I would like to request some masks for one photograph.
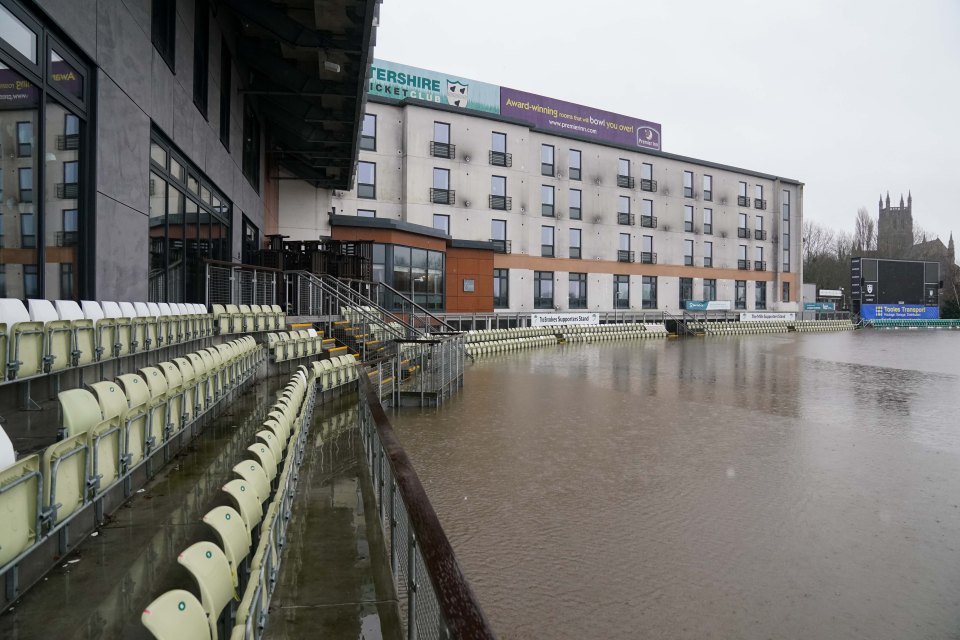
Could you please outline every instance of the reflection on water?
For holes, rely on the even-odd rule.
[[[468,368],[464,392],[438,412],[403,410],[394,421],[485,610],[502,638],[956,638],[960,627],[960,337],[946,332],[853,332],[571,346],[482,360]]]

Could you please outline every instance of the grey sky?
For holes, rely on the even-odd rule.
[[[805,217],[839,228],[851,229],[857,208],[864,205],[875,217],[879,193],[889,190],[894,201],[912,189],[915,223],[945,240],[952,229],[960,240],[960,213],[955,192],[960,174],[960,0],[762,1],[622,1],[386,0],[382,8],[375,56],[593,106],[662,123],[663,150],[799,179],[805,182]]]

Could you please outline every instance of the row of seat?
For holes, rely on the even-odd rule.
[[[231,393],[251,378],[264,359],[264,351],[250,336],[213,346],[118,377],[61,392],[58,396],[62,417],[61,439],[38,453],[14,461],[12,446],[0,446],[0,553],[0,574],[35,544],[51,534],[89,503],[99,504],[105,493],[161,449],[164,444],[202,417]]]
[[[926,328],[949,329],[960,329],[960,320],[954,319],[909,320],[907,319],[877,319],[865,321],[865,324],[877,328]]]
[[[310,328],[286,332],[268,333],[265,343],[273,362],[282,362],[319,355],[325,351],[337,349],[337,353],[346,351],[346,347],[336,348],[334,339],[324,339],[322,332]]]
[[[615,340],[644,339],[655,338],[663,338],[669,335],[664,325],[661,325],[651,328],[645,325],[641,325],[616,331],[588,332],[577,332],[563,335],[564,340],[571,343],[580,342],[591,342]]]
[[[213,320],[201,304],[108,302],[29,299],[26,305],[19,299],[3,298],[0,302],[0,352],[3,356],[1,379],[15,380],[87,365],[100,361],[154,350],[212,336],[214,332]]]
[[[845,319],[846,320],[806,320],[796,321],[793,325],[794,330],[800,332],[816,332],[853,330],[857,326]]]
[[[702,330],[707,335],[745,335],[756,334],[787,333],[790,329],[789,324],[785,321],[736,321],[732,322],[702,322],[688,323],[693,330]]]
[[[635,335],[640,332],[645,332],[664,336],[668,334],[663,323],[624,323],[620,324],[588,325],[562,325],[547,327],[528,327],[504,329],[470,330],[466,334],[466,340],[468,344],[490,341],[499,341],[513,339],[561,335],[570,341],[570,336],[579,335],[594,336],[612,334],[624,334]]]
[[[466,353],[473,356],[516,351],[536,347],[541,347],[558,344],[558,338],[554,335],[549,336],[527,337],[485,341],[480,343],[466,344]]]
[[[314,363],[309,367],[301,365],[270,410],[253,444],[248,447],[249,457],[238,462],[232,469],[237,477],[225,483],[223,489],[232,505],[215,507],[201,519],[212,529],[220,543],[196,542],[181,553],[177,562],[189,571],[196,583],[199,598],[192,591],[177,589],[162,594],[145,608],[141,617],[142,624],[159,640],[214,639],[220,637],[220,629],[227,629],[231,638],[257,638],[265,625],[268,605],[277,579],[286,530],[290,516],[313,409],[319,367]],[[240,600],[234,613],[227,606],[231,600]]]
[[[213,304],[211,308],[212,315],[215,321],[218,333],[222,335],[228,334],[273,331],[283,328],[287,322],[280,305],[225,305]]]
[[[354,356],[348,354],[317,361],[312,363],[317,375],[317,384],[322,392],[331,391],[349,383],[354,382],[358,379],[360,365]]]

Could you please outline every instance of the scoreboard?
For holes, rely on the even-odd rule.
[[[940,263],[934,262],[879,259],[875,258],[855,257],[851,259],[851,294],[853,311],[865,319],[935,319],[939,317]]]

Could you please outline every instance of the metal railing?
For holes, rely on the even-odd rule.
[[[738,238],[749,239],[751,235],[751,229],[744,227],[738,227],[737,230]]]
[[[377,504],[377,513],[400,605],[403,631],[407,640],[461,638],[480,639],[495,638],[495,634],[485,616],[408,456],[404,450],[377,395],[365,375],[360,375],[360,429],[364,447],[366,465]]]
[[[747,196],[738,196],[738,206],[745,207],[750,207],[750,198]]]
[[[641,252],[641,263],[646,264],[657,264],[657,254],[654,252]]]
[[[635,223],[635,215],[633,214],[620,212],[618,215],[618,225],[626,225],[633,226]]]
[[[739,259],[738,262],[738,270],[750,270],[750,261],[745,259]]]
[[[754,229],[754,239],[763,241],[767,239],[767,232],[762,229]]]
[[[512,167],[512,154],[506,152],[492,151],[489,152],[489,164],[494,166],[507,167]]]
[[[456,201],[455,191],[450,189],[430,188],[430,201],[435,204],[439,204],[454,205]]]
[[[449,159],[454,159],[456,154],[456,148],[454,144],[432,141],[429,143],[430,155],[434,157]]]
[[[617,261],[622,262],[633,263],[635,260],[635,254],[633,251],[625,250],[618,250],[617,255]]]
[[[656,180],[650,179],[641,179],[641,190],[649,192],[658,192],[658,184]]]
[[[767,206],[767,201],[764,199],[755,198],[754,201],[754,207],[757,209],[765,210]]]
[[[279,292],[283,283],[283,272],[271,268],[217,261],[206,261],[205,266],[205,300],[208,307],[213,304],[231,304],[284,305]]]
[[[496,210],[512,210],[512,198],[507,196],[497,195],[491,195],[489,197],[489,208]]]
[[[648,228],[657,228],[658,224],[658,218],[655,216],[649,216],[641,215],[641,227]]]
[[[633,189],[635,186],[635,178],[631,176],[627,175],[619,175],[618,173],[616,180],[618,187]]]
[[[78,198],[79,192],[79,183],[75,182],[71,182],[67,183],[57,183],[55,189],[57,199],[74,199]]]
[[[62,247],[75,246],[78,242],[78,231],[57,231],[55,239],[56,241],[56,246]]]
[[[512,244],[510,240],[496,239],[490,239],[490,241],[493,245],[495,253],[500,253],[507,254],[511,253],[512,248]]]
[[[766,271],[766,262],[764,261],[754,261],[754,270],[757,271]]]

